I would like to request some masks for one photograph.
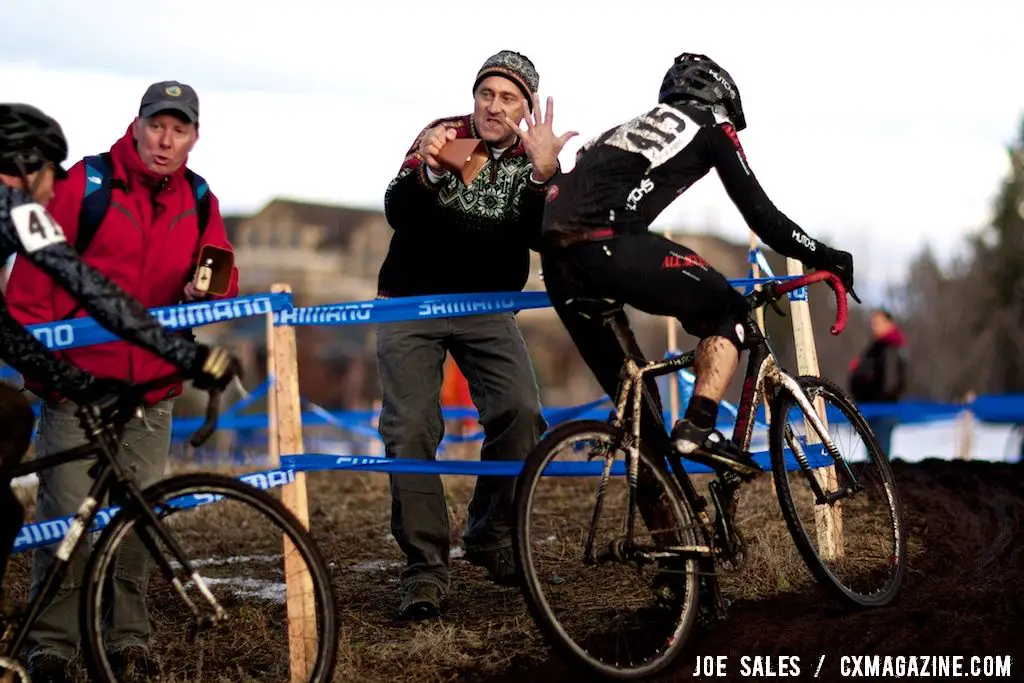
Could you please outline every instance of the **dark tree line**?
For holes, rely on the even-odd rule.
[[[924,249],[910,264],[905,281],[892,292],[912,359],[909,392],[915,396],[939,400],[958,400],[971,390],[979,394],[1024,392],[1024,123],[1023,119],[1018,137],[1007,149],[1012,169],[1003,182],[996,199],[991,223],[966,239],[959,258],[943,268],[929,248]]]

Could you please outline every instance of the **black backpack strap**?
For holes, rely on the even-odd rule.
[[[208,224],[211,211],[211,201],[208,183],[199,175],[186,168],[185,175],[189,182],[193,192],[197,207],[198,227],[198,236],[201,240],[204,231]]]
[[[110,204],[112,191],[110,154],[106,153],[85,157],[85,187],[79,213],[78,228],[74,247],[79,254],[84,254],[99,228]]]
[[[88,156],[83,159],[85,163],[85,188],[79,211],[77,231],[73,247],[81,256],[88,249],[104,218],[111,202],[112,190],[115,185],[123,187],[123,183],[116,182],[112,177],[112,167],[109,151],[98,155]],[[72,319],[82,308],[80,301],[61,319]]]

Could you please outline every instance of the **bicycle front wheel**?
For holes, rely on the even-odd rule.
[[[825,404],[829,439],[838,451],[836,458],[822,444],[821,437],[797,402],[796,397],[783,387],[772,402],[769,442],[775,484],[783,515],[799,552],[817,581],[848,607],[879,607],[889,604],[897,595],[906,569],[907,539],[902,506],[890,464],[862,415],[842,390],[826,379],[803,375],[797,379],[812,408],[819,400]]]
[[[124,507],[103,531],[86,567],[81,607],[85,659],[93,680],[111,682],[133,676],[166,680],[297,681],[330,681],[337,652],[338,636],[330,574],[308,531],[275,496],[233,478],[200,472],[169,478],[142,491],[146,502],[195,571],[189,576],[149,523],[134,510]],[[147,547],[157,550],[175,576],[168,577]],[[224,610],[225,621],[211,620],[217,613],[214,603]]]
[[[696,525],[664,463],[658,463],[645,448],[641,448],[635,510],[641,514],[630,515],[630,488],[624,475],[623,432],[602,421],[577,421],[557,426],[529,454],[516,488],[516,559],[523,575],[523,591],[533,619],[550,644],[582,668],[609,678],[624,680],[645,678],[669,666],[681,652],[696,620],[698,605],[698,561],[702,551],[709,557],[710,549],[699,545]],[[612,467],[606,480],[601,473],[606,466]]]

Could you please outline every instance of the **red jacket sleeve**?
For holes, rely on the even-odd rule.
[[[210,191],[210,210],[209,221],[203,235],[200,246],[209,245],[228,250],[234,253],[233,246],[228,239],[219,206],[219,199]],[[239,292],[238,271],[237,265],[233,265],[229,288],[226,294],[219,296],[211,296],[210,299],[224,299],[237,297]]]
[[[5,295],[11,315],[24,326],[53,321],[58,318],[54,305],[53,293],[57,286],[50,276],[24,258],[18,256],[14,263]],[[76,238],[80,207],[84,193],[84,163],[78,162],[69,171],[68,178],[55,184],[55,195],[47,206],[47,210],[62,229],[68,242],[73,244]]]

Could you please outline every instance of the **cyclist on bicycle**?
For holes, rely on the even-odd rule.
[[[746,127],[739,91],[730,75],[705,55],[683,53],[664,75],[657,106],[587,141],[578,154],[575,168],[554,178],[549,189],[543,227],[542,265],[545,284],[550,299],[585,361],[609,396],[615,397],[624,356],[610,328],[572,305],[575,298],[604,299],[632,306],[647,313],[676,317],[688,333],[699,338],[694,366],[695,388],[684,417],[673,426],[670,442],[660,423],[661,403],[655,379],[648,377],[647,388],[659,416],[655,419],[645,401],[641,435],[660,453],[669,453],[673,442],[678,453],[718,470],[754,476],[759,470],[749,455],[715,428],[719,404],[738,364],[739,352],[761,338],[743,296],[695,252],[648,230],[654,219],[675,199],[714,168],[728,194],[752,230],[774,250],[816,269],[826,269],[840,276],[849,290],[853,284],[853,257],[812,238],[773,205],[753,175],[736,133]],[[629,344],[639,357],[641,353],[630,331]],[[625,323],[625,312],[616,312]]]
[[[225,349],[197,344],[162,326],[145,308],[104,276],[80,260],[73,248],[67,244],[62,230],[44,208],[52,197],[55,177],[66,175],[61,163],[67,158],[68,146],[60,125],[35,107],[25,104],[1,103],[0,108],[0,263],[15,253],[31,261],[79,301],[97,322],[118,336],[162,357],[177,366],[199,389],[225,388],[238,372],[237,360]],[[127,385],[117,380],[98,378],[62,362],[11,316],[0,294],[0,358],[25,375],[50,379],[50,388],[80,405],[120,398]],[[0,390],[0,413],[2,434],[0,446],[0,580],[3,576],[7,558],[23,520],[23,508],[5,481],[4,471],[20,462],[27,448],[34,416],[24,396],[7,385]]]

